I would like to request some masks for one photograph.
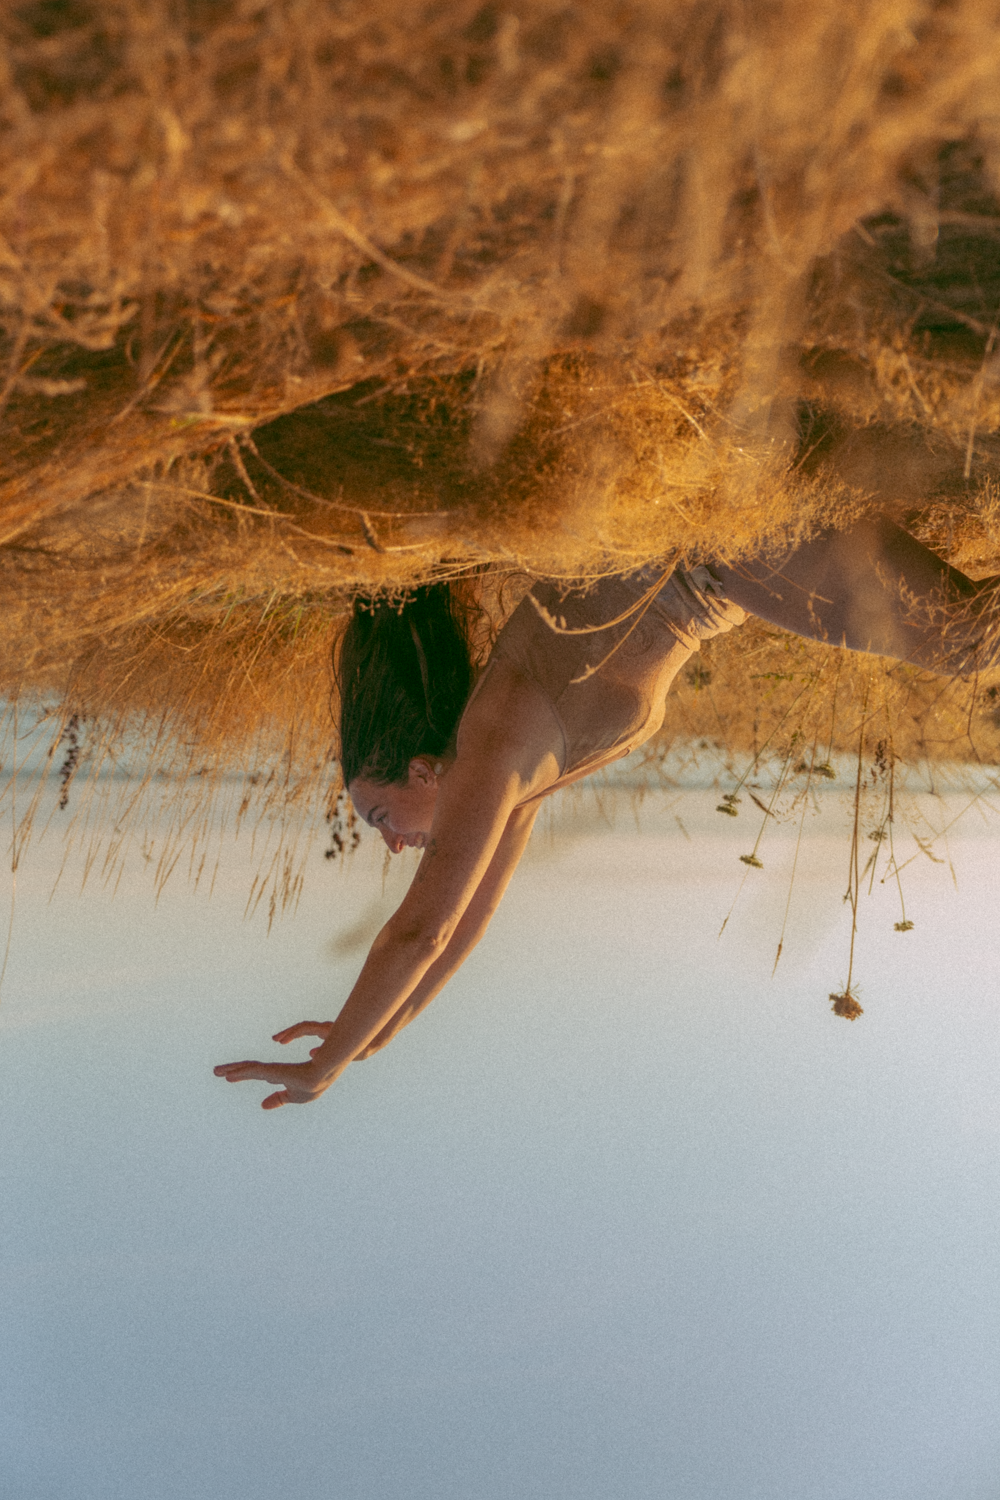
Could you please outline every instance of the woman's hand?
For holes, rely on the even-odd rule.
[[[295,1064],[246,1061],[216,1066],[214,1074],[231,1082],[255,1080],[284,1085],[283,1089],[268,1096],[262,1102],[262,1108],[269,1110],[288,1104],[302,1104],[310,1102],[324,1092],[340,1073],[320,1072],[313,1060],[321,1048],[315,1047],[310,1050],[310,1062]],[[274,1035],[272,1039],[284,1045],[302,1036],[317,1036],[325,1041],[333,1029],[334,1022],[316,1022],[306,1021],[294,1025]]]

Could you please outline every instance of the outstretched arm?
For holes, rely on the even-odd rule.
[[[443,955],[434,962],[407,999],[373,1040],[360,1052],[355,1060],[369,1058],[384,1047],[430,1003],[459,968],[483,936],[500,902],[527,845],[539,808],[538,802],[513,812],[487,871],[459,922]],[[293,1039],[286,1033],[280,1033],[281,1041]]]
[[[460,753],[443,782],[428,843],[405,900],[376,939],[349,998],[334,1022],[288,1029],[277,1036],[280,1041],[307,1033],[325,1036],[309,1063],[285,1064],[250,1061],[219,1066],[215,1073],[233,1082],[255,1079],[285,1086],[262,1102],[265,1108],[310,1101],[326,1090],[354,1059],[365,1053],[390,1027],[399,1012],[413,1000],[400,1026],[432,998],[480,937],[522,853],[533,821],[533,810],[521,806],[539,790],[534,773],[550,752],[531,747],[532,707],[513,691],[508,702],[491,704],[491,712],[460,744]],[[541,786],[552,781],[543,763]]]
[[[356,1055],[355,1061],[364,1060],[382,1049],[432,1001],[459,968],[483,936],[527,845],[538,811],[536,804],[514,809],[488,869],[458,924],[444,954],[434,962],[412,992],[374,1039]],[[283,1045],[303,1037],[316,1036],[326,1040],[337,1023],[305,1021],[294,1025],[276,1034],[274,1039]],[[317,1046],[310,1054],[315,1057],[319,1051]]]

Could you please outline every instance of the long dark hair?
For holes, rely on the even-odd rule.
[[[340,698],[340,760],[345,786],[360,775],[382,784],[406,781],[411,760],[417,755],[438,756],[448,750],[475,680],[465,618],[447,583],[417,587],[399,603],[367,599],[356,599],[352,616],[334,663]]]

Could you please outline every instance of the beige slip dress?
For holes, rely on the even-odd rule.
[[[653,735],[663,723],[667,690],[677,671],[705,640],[745,622],[746,612],[728,598],[721,584],[703,564],[689,570],[675,569],[665,577],[654,567],[630,575],[605,577],[587,590],[567,591],[552,583],[539,583],[526,595],[503,628],[473,696],[480,694],[496,661],[506,662],[535,682],[548,699],[561,733],[560,778],[549,791],[623,757]]]

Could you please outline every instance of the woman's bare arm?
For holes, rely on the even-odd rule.
[[[449,950],[465,914],[488,873],[513,817],[512,841],[519,826],[526,837],[531,826],[514,817],[516,808],[538,789],[548,772],[539,769],[548,751],[538,754],[531,743],[536,722],[533,704],[513,689],[506,702],[499,694],[471,732],[463,735],[459,754],[443,783],[427,846],[405,899],[376,939],[349,998],[308,1064],[244,1062],[219,1066],[215,1072],[232,1082],[256,1079],[284,1085],[284,1090],[264,1099],[264,1108],[310,1101],[324,1091],[375,1040],[438,964],[445,971]],[[498,864],[497,901],[516,863],[516,857],[503,877]],[[481,930],[486,922],[472,918],[467,931]],[[462,957],[474,945],[463,943]]]
[[[514,809],[486,873],[476,890],[456,928],[444,954],[431,965],[422,979],[379,1034],[360,1052],[355,1060],[368,1058],[384,1047],[430,1003],[459,968],[483,936],[500,902],[527,845],[539,808],[539,803]]]

